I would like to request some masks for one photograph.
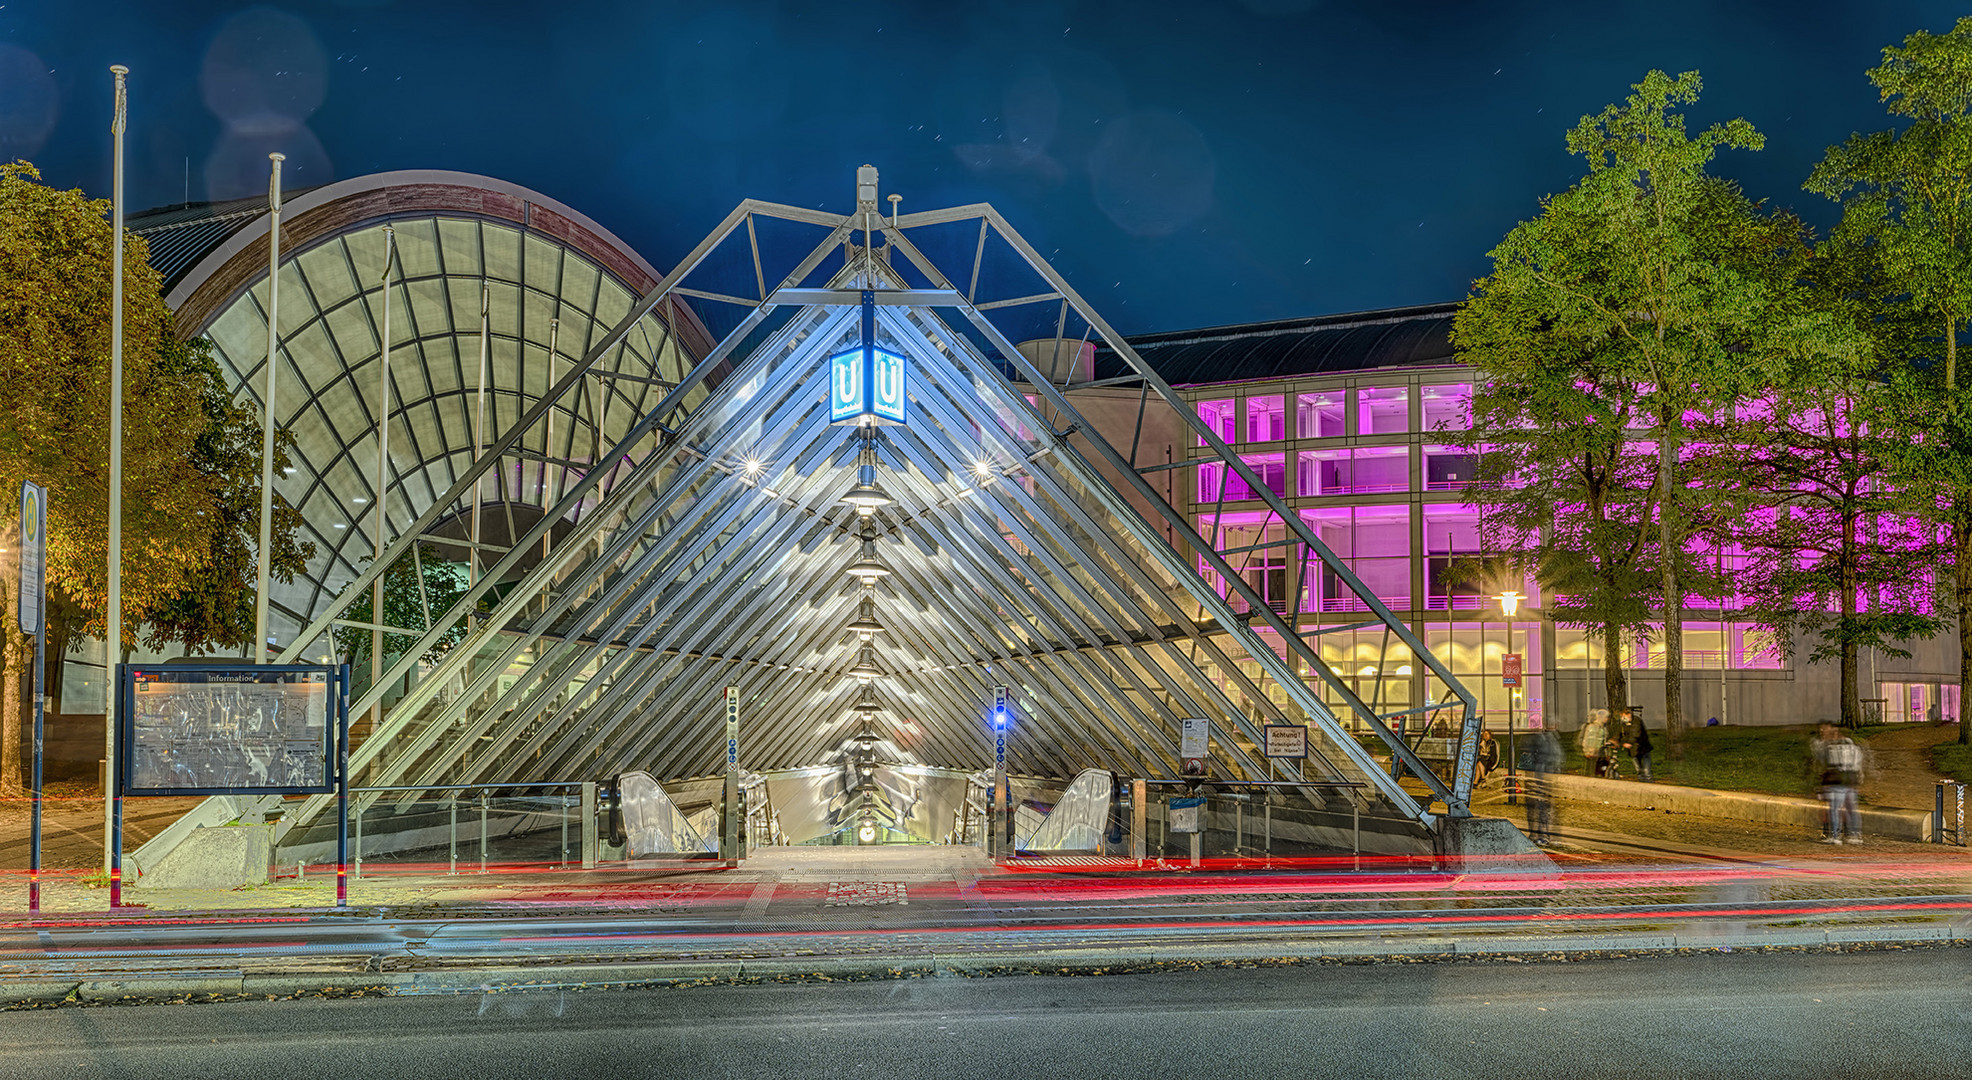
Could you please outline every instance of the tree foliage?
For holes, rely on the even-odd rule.
[[[1666,654],[1666,719],[1673,731],[1680,728],[1681,627],[1686,594],[1709,587],[1690,541],[1707,522],[1706,496],[1683,476],[1691,416],[1731,404],[1763,379],[1752,343],[1771,299],[1763,214],[1736,186],[1705,171],[1721,148],[1759,149],[1764,140],[1741,118],[1690,135],[1677,108],[1696,102],[1702,85],[1696,72],[1673,77],[1652,70],[1625,100],[1579,122],[1566,138],[1569,150],[1587,161],[1588,174],[1568,190],[1544,200],[1540,217],[1517,227],[1493,254],[1494,269],[1468,299],[1455,344],[1489,378],[1505,376],[1486,401],[1495,420],[1518,420],[1508,442],[1518,449],[1498,451],[1495,478],[1538,464],[1548,468],[1525,478],[1534,490],[1503,505],[1518,504],[1522,527],[1550,530],[1539,559],[1545,587],[1594,590],[1582,597],[1580,615],[1614,644],[1618,627],[1639,615],[1639,573],[1652,573]],[[1482,488],[1491,499],[1506,485],[1496,482]]]
[[[113,235],[106,202],[44,185],[31,164],[0,163],[0,413],[10,420],[0,431],[0,490],[13,491],[27,478],[49,487],[47,553],[48,687],[57,691],[64,647],[75,633],[106,633]],[[142,238],[126,236],[124,260],[123,606],[126,618],[123,648],[134,644],[140,626],[150,625],[153,642],[174,641],[192,648],[238,643],[241,605],[251,616],[251,580],[240,572],[240,545],[258,537],[258,476],[243,472],[236,450],[260,439],[251,410],[228,401],[221,375],[202,345],[179,342]],[[11,681],[26,665],[27,642],[8,626],[7,728],[0,742],[0,784],[18,784],[18,698]],[[291,574],[312,551],[292,538],[296,515],[281,503],[275,565]]]
[[[1972,319],[1972,16],[1941,35],[1920,31],[1884,51],[1882,63],[1868,73],[1889,113],[1904,122],[1893,130],[1857,135],[1828,151],[1805,187],[1844,203],[1837,237],[1870,253],[1875,266],[1878,303],[1871,314],[1888,381],[1897,393],[1893,418],[1899,429],[1891,483],[1906,491],[1940,538],[1950,573],[1949,603],[1959,615],[1960,686],[1972,685],[1972,399],[1957,376],[1959,339]],[[1960,742],[1972,742],[1972,724],[1961,724]]]

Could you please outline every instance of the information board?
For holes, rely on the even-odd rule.
[[[195,665],[120,665],[123,792],[131,796],[197,794],[314,794],[334,791],[333,740],[342,701],[336,669],[302,665],[199,664]]]

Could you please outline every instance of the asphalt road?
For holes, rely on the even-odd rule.
[[[1720,954],[1541,964],[1393,963],[1195,971],[1092,977],[1022,976],[601,991],[528,991],[470,995],[78,1008],[0,1013],[0,1077],[418,1076],[422,1078],[596,1076],[1049,1078],[1226,1076],[1308,1077],[1461,1076],[1567,1077],[1965,1077],[1972,1068],[1972,950],[1918,949],[1851,954]]]

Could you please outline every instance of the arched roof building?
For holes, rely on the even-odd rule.
[[[659,271],[594,220],[538,192],[493,178],[456,172],[421,170],[374,174],[288,194],[281,214],[280,354],[273,416],[294,437],[293,466],[276,489],[300,510],[316,553],[307,573],[273,592],[272,636],[282,644],[370,558],[378,455],[377,418],[385,397],[382,357],[386,227],[395,235],[390,281],[388,539],[442,497],[473,458],[476,424],[480,446],[497,439],[658,282]],[[235,393],[259,402],[266,387],[268,224],[265,198],[155,210],[130,217],[129,228],[148,239],[182,337],[207,336]],[[540,505],[572,474],[578,474],[708,347],[704,329],[683,306],[668,302],[646,315],[601,362],[578,407],[556,410],[526,438],[519,462],[481,490],[482,542],[494,544],[538,518]],[[467,540],[471,523],[455,519],[431,532]],[[464,546],[442,545],[463,560]]]

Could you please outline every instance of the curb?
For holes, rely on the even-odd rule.
[[[1405,939],[1343,938],[1305,942],[1177,945],[1111,951],[1076,947],[1056,950],[1029,948],[941,955],[929,952],[857,956],[788,956],[712,961],[701,960],[468,968],[399,972],[332,971],[167,972],[83,978],[0,977],[0,1007],[63,1002],[105,1003],[182,996],[256,997],[355,992],[403,996],[675,985],[767,979],[886,979],[904,977],[985,975],[1020,968],[1044,974],[1100,974],[1170,964],[1375,960],[1381,958],[1438,959],[1541,956],[1592,958],[1601,955],[1924,944],[1972,944],[1972,925],[1797,929],[1768,933],[1656,933]]]

